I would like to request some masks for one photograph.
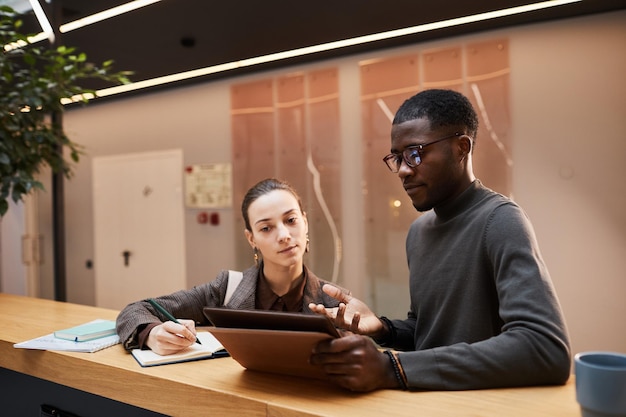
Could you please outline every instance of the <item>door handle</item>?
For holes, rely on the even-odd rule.
[[[125,266],[129,266],[129,259],[131,255],[131,252],[128,250],[126,250],[122,252],[122,256],[124,257],[124,264]]]

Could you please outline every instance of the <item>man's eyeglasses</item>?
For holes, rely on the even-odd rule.
[[[392,173],[397,173],[399,170],[403,159],[409,167],[414,168],[418,166],[422,161],[422,152],[425,147],[453,137],[458,137],[463,134],[459,132],[455,132],[454,134],[443,137],[427,143],[408,147],[401,153],[392,153],[384,157],[383,160]]]

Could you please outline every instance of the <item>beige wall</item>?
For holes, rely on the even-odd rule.
[[[513,178],[515,197],[526,209],[534,224],[540,243],[562,303],[571,332],[574,350],[612,349],[626,352],[626,331],[622,322],[626,315],[626,304],[622,300],[626,294],[626,166],[624,159],[626,150],[626,12],[612,14],[517,29],[511,37],[511,75],[515,169]]]
[[[307,67],[338,66],[340,75],[341,128],[343,149],[359,147],[360,127],[358,64],[359,60],[496,37],[507,37],[510,43],[513,156],[514,161],[513,197],[525,208],[534,224],[542,250],[561,300],[571,332],[574,351],[604,349],[626,352],[626,333],[623,329],[626,306],[621,300],[626,292],[626,192],[625,179],[626,130],[626,12],[613,13],[513,28],[318,63]],[[230,117],[229,88],[231,83],[295,71],[301,66],[282,70],[151,93],[102,103],[94,102],[87,107],[69,110],[65,117],[66,130],[73,140],[85,146],[86,153],[76,170],[75,177],[66,184],[68,295],[69,301],[90,304],[94,302],[93,271],[85,268],[85,262],[93,257],[91,190],[91,157],[96,156],[175,148],[184,149],[185,164],[222,162],[230,160]],[[195,211],[186,208],[187,281],[190,286],[212,279],[221,268],[238,267],[234,264],[232,229],[239,210],[237,201],[233,210],[220,210],[221,226],[200,226],[195,221]],[[359,162],[355,162],[340,177],[347,197],[342,206],[345,221],[342,232],[345,251],[342,270],[345,285],[368,300],[368,284],[357,278],[364,275],[362,227],[354,213],[361,213]],[[48,252],[42,283],[43,296],[52,298],[51,259]],[[49,211],[43,210],[40,219],[49,237]]]

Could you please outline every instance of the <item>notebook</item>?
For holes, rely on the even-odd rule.
[[[254,310],[233,310],[224,308],[204,307],[203,312],[214,327],[209,330],[221,343],[235,360],[247,369],[257,371],[322,379],[326,377],[322,370],[308,363],[313,347],[322,341],[340,336],[330,319],[320,315]]]
[[[167,355],[160,355],[150,350],[132,349],[131,353],[138,363],[143,367],[162,365],[185,362],[228,356],[228,354],[220,342],[209,332],[197,332],[196,336],[200,340],[201,344],[194,343],[186,349],[178,353]]]
[[[77,342],[83,342],[107,336],[111,336],[116,334],[116,322],[111,320],[106,320],[98,319],[93,321],[77,326],[61,330],[55,331],[54,336],[61,339],[70,340]]]
[[[120,342],[118,334],[116,334],[82,342],[77,342],[70,340],[62,339],[55,337],[53,333],[51,333],[46,335],[22,342],[14,344],[15,349],[16,348],[61,351],[82,352],[92,353],[115,345]]]

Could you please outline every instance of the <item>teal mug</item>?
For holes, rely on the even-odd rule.
[[[576,388],[576,398],[581,407],[582,417],[626,417],[626,354],[611,352],[583,352],[575,355],[574,361]]]

